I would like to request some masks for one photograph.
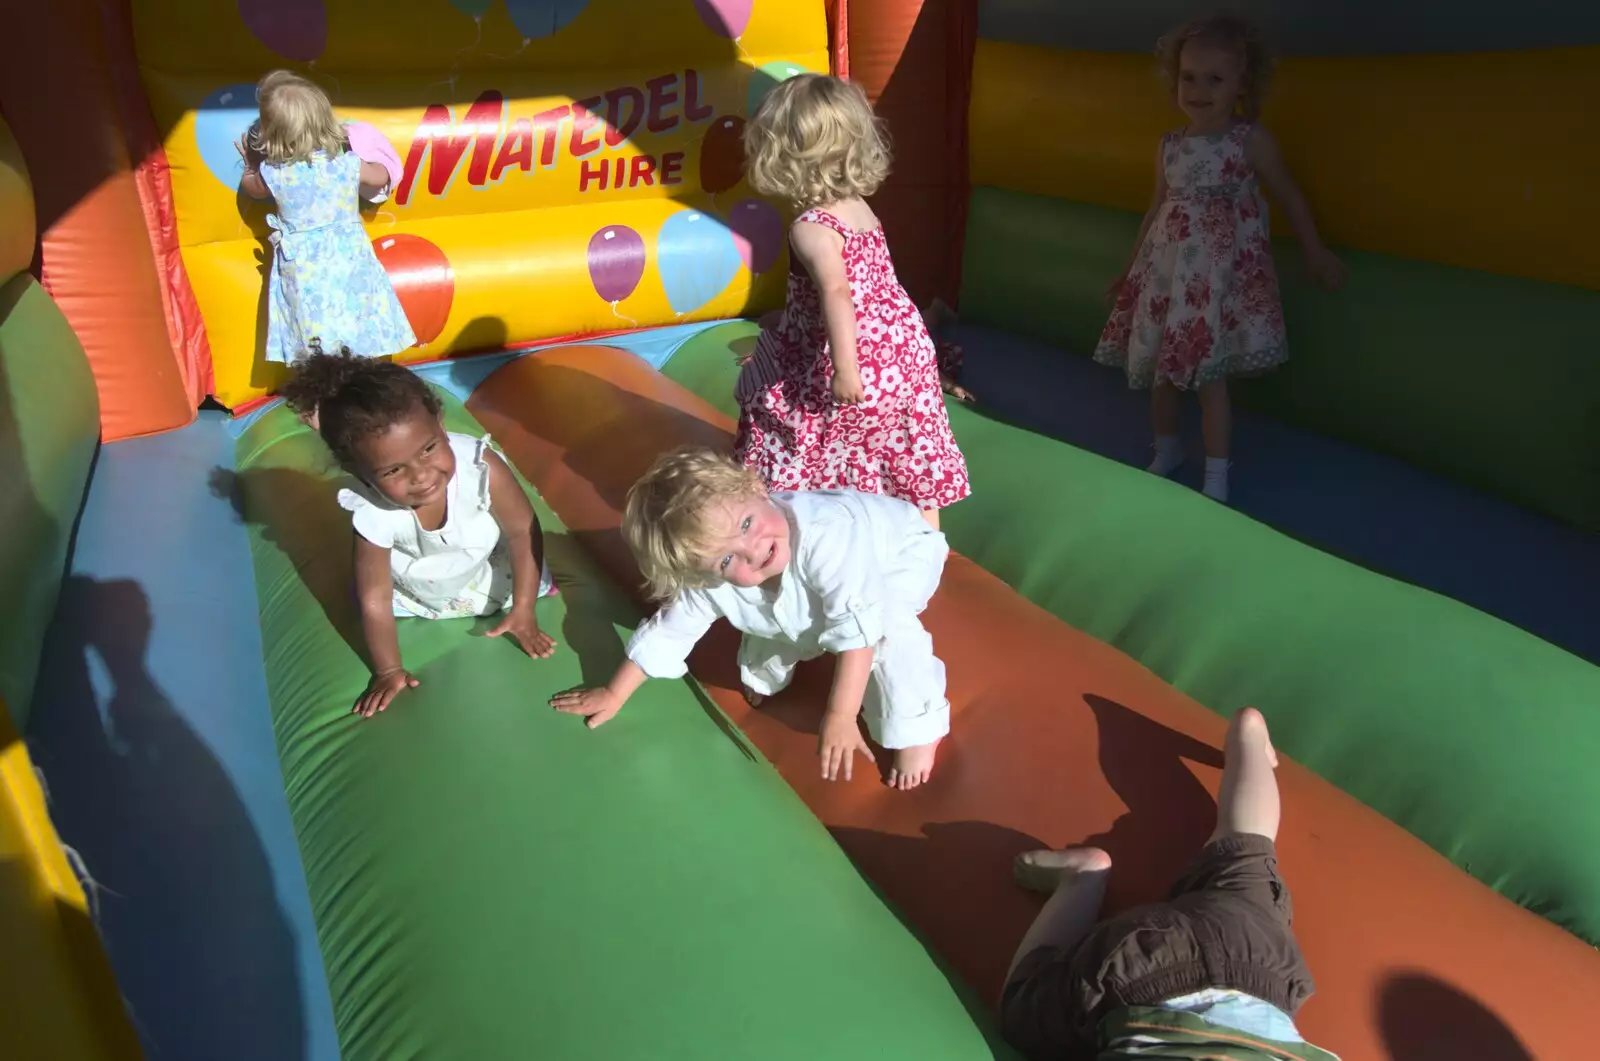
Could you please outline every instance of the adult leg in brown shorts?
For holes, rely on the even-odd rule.
[[[1235,715],[1228,732],[1216,830],[1166,902],[1136,909],[1096,924],[1112,861],[1102,849],[1083,847],[1029,852],[1018,857],[1013,870],[1021,885],[1050,896],[1018,947],[1002,996],[1001,1015],[1005,1034],[1030,1057],[1062,1057],[1092,1049],[1099,1020],[1111,1009],[1129,1005],[1150,1005],[1209,986],[1231,986],[1266,999],[1292,1012],[1310,991],[1310,979],[1289,929],[1289,894],[1277,874],[1272,842],[1279,826],[1280,802],[1274,772],[1278,760],[1260,712],[1246,707]]]

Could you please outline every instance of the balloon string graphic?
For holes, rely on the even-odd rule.
[[[335,88],[334,97],[337,98],[342,96],[342,85],[336,76],[323,70],[319,70],[317,66],[317,60],[313,59],[308,61],[307,65],[309,70],[332,82]]]
[[[475,27],[475,36],[473,42],[465,47],[458,50],[452,58],[451,70],[449,76],[445,79],[428,86],[443,85],[454,91],[461,74],[461,66],[462,58],[470,53],[482,43],[482,16],[475,15],[471,17]]]
[[[614,300],[609,303],[614,316],[636,328],[639,326],[637,321],[619,312],[618,307],[620,300]]]

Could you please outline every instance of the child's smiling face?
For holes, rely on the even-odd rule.
[[[412,509],[418,509],[444,502],[448,484],[455,471],[456,461],[442,422],[419,406],[409,415],[391,424],[386,430],[363,438],[354,448],[362,466],[355,471],[393,503]]]
[[[1197,132],[1217,131],[1227,127],[1231,121],[1242,91],[1243,71],[1242,58],[1235,50],[1209,43],[1203,40],[1185,42],[1179,58],[1176,94],[1178,105]]]
[[[705,563],[706,569],[724,581],[745,588],[753,588],[781,575],[790,561],[790,528],[784,514],[764,494],[744,499],[718,502],[711,516],[714,525],[727,528],[724,535],[714,546]]]

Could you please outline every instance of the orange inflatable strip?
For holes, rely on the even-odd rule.
[[[952,727],[932,783],[911,795],[890,791],[869,776],[831,785],[819,779],[815,733],[830,675],[826,660],[803,670],[794,687],[755,712],[737,695],[736,635],[720,624],[690,660],[693,674],[830,829],[857,865],[987,1000],[995,997],[1014,947],[1039,905],[1010,882],[1009,860],[1020,850],[1088,841],[1107,848],[1115,860],[1109,904],[1113,908],[1158,898],[1212,829],[1225,723],[1129,659],[1038,609],[963,557],[953,555],[925,620],[949,669]],[[1588,1056],[1588,1008],[1600,994],[1600,956],[1583,942],[1485,888],[1390,822],[1287,759],[1279,770],[1285,813],[1278,846],[1297,910],[1297,930],[1319,988],[1299,1020],[1307,1037],[1350,1061],[1428,1056],[1504,1061]],[[617,531],[625,491],[659,451],[688,442],[729,446],[730,421],[629,353],[594,346],[555,349],[512,362],[484,382],[466,404],[572,530],[625,587],[640,581]]]

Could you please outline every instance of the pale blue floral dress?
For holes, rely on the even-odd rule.
[[[331,159],[319,153],[310,160],[283,164],[263,163],[259,170],[277,209],[268,219],[274,251],[269,280],[269,317],[265,357],[270,362],[292,363],[306,354],[315,338],[327,353],[347,346],[353,354],[370,357],[392,356],[416,344],[416,336],[364,230],[359,213],[360,157],[349,150]]]

